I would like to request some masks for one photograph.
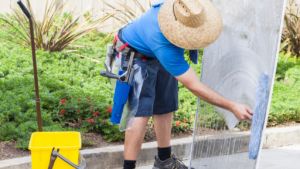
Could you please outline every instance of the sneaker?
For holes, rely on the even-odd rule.
[[[174,153],[173,152],[170,156],[172,157],[164,161],[161,161],[158,157],[156,158],[155,156],[155,161],[154,165],[152,169],[188,169],[188,167],[184,165],[184,164],[180,158],[176,158]],[[190,168],[193,169],[195,168]]]

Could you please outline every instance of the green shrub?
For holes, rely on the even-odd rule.
[[[277,70],[276,80],[275,80],[273,93],[270,111],[268,123],[269,126],[272,126],[285,123],[286,122],[291,122],[300,121],[300,65],[300,61],[299,59],[294,63],[295,60],[291,58],[287,60],[283,57],[285,53],[281,51],[280,55]]]
[[[66,121],[77,124],[79,126],[81,126],[82,122],[85,121],[90,118],[94,117],[98,117],[102,119],[106,119],[110,118],[110,114],[107,110],[108,107],[106,102],[99,103],[92,98],[88,96],[87,98],[74,98],[71,96],[67,96],[68,100],[66,99],[62,99],[59,104],[58,108],[59,110],[59,114],[57,113],[52,116],[55,117],[60,121],[63,126],[66,124]]]
[[[70,123],[72,123],[79,127],[78,128],[96,131],[104,134],[104,139],[107,139],[108,142],[120,140],[124,140],[124,133],[120,132],[118,126],[110,122],[110,117],[112,112],[112,108],[108,106],[105,102],[103,103],[98,103],[92,98],[88,96],[87,98],[74,98],[69,95],[68,100],[64,99],[60,101],[58,108],[61,109],[59,114],[56,116],[59,120],[63,126],[67,125]]]
[[[87,112],[86,108],[92,104],[99,113],[106,111],[105,107],[112,104],[113,91],[107,78],[99,77],[99,72],[105,68],[102,66],[103,56],[105,56],[104,45],[98,46],[101,40],[105,35],[97,33],[93,33],[95,40],[100,40],[92,45],[98,47],[87,47],[78,51],[77,53],[68,53],[64,51],[60,53],[54,52],[50,53],[42,50],[37,50],[37,64],[39,75],[39,81],[41,104],[43,131],[66,131],[75,130],[83,132],[88,130],[88,128],[75,129],[69,127],[63,123],[60,112],[64,106],[59,102],[63,99],[70,99],[69,96],[73,96],[74,104],[75,108],[80,108],[83,114]],[[36,119],[37,120],[34,87],[34,82],[32,60],[30,48],[24,48],[5,41],[1,41],[0,59],[0,100],[1,104],[0,109],[0,140],[18,141],[17,147],[25,149],[27,148],[31,133],[38,131]],[[82,103],[86,102],[88,96],[92,98],[92,103],[76,106],[75,98],[82,98]],[[91,35],[88,35],[78,41],[83,44],[92,46],[89,40]],[[76,54],[87,55],[91,58],[99,60],[100,63],[78,57]],[[66,110],[69,114],[75,111],[71,108]],[[6,33],[0,29],[0,38]],[[105,118],[108,119],[108,113]]]

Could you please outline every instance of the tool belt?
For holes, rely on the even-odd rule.
[[[122,55],[124,55],[126,56],[124,62],[122,66],[122,70],[126,71],[128,63],[130,59],[131,52],[135,52],[134,58],[142,58],[144,62],[145,61],[150,58],[139,52],[129,45],[128,43],[124,43],[123,39],[122,38],[122,29],[120,29],[117,34],[114,38],[113,44],[114,48],[114,50],[118,52],[118,53],[117,57],[121,56],[119,54],[121,51]]]
[[[122,82],[128,82],[128,84],[130,84],[135,70],[134,70],[133,66],[134,58],[142,58],[144,62],[145,61],[149,58],[136,50],[127,43],[124,43],[122,39],[122,29],[120,29],[114,39],[113,44],[114,45],[108,44],[107,47],[107,56],[106,60],[104,64],[106,71],[101,71],[100,75],[106,77],[116,79]],[[126,56],[124,60],[122,63],[121,69],[126,72],[121,75],[117,75],[113,73],[112,72],[112,62],[115,58],[114,57],[114,53],[116,52],[118,53],[116,57],[121,60],[123,58],[119,58],[121,54]],[[132,76],[129,75],[131,74]]]
[[[104,64],[106,71],[101,71],[99,75],[113,79],[117,79],[113,101],[114,101],[113,110],[111,114],[111,122],[116,124],[120,124],[122,117],[124,107],[128,99],[129,94],[132,86],[133,78],[135,72],[135,68],[133,66],[134,62],[134,58],[143,58],[143,60],[146,60],[146,56],[138,52],[128,44],[122,41],[122,34],[120,29],[114,39],[113,45],[108,43],[107,48],[107,53],[106,60]],[[118,68],[118,74],[114,74],[112,66],[112,62],[114,59],[114,63]],[[125,58],[121,57],[125,54]],[[117,53],[117,56],[114,55]]]

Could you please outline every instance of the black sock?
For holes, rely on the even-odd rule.
[[[124,166],[123,164],[124,169],[134,169],[136,166],[136,161],[126,160],[124,160]]]
[[[158,147],[158,156],[161,161],[163,161],[169,159],[171,154],[171,147],[161,148]]]

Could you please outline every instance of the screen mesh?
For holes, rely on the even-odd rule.
[[[269,76],[268,88],[271,96],[281,37],[282,23],[285,5],[285,1],[281,0],[212,0],[212,2],[219,10],[223,19],[224,26],[221,35],[218,40],[208,47],[204,49],[201,77],[201,82],[210,87],[221,95],[233,101],[247,105],[253,109],[255,105],[255,98],[259,77],[263,72]],[[191,157],[191,166],[197,169],[251,169],[255,168],[257,160],[253,160],[249,159],[249,143],[251,132],[251,122],[239,122],[231,112],[198,100],[198,106],[195,125],[194,138]],[[270,105],[270,97],[265,103]]]

